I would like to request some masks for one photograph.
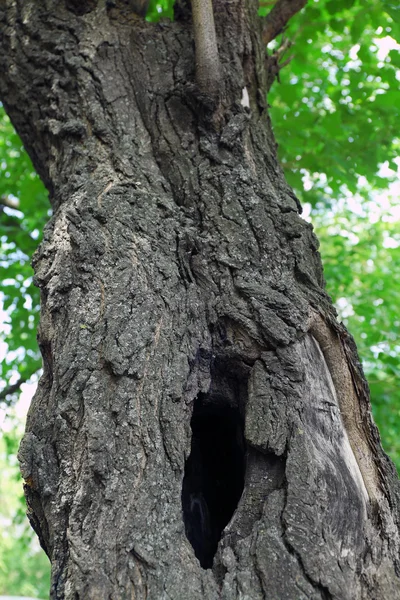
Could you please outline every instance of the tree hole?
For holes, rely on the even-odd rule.
[[[241,496],[244,485],[245,459],[245,447],[243,431],[243,421],[239,409],[230,405],[222,398],[200,394],[195,401],[191,422],[192,434],[191,452],[186,462],[182,493],[183,514],[186,534],[202,567],[206,569],[211,568],[222,532],[231,519]]]

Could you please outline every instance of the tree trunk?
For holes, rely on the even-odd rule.
[[[52,599],[164,599],[339,600],[400,598],[399,523],[399,488],[396,470],[383,452],[370,411],[368,391],[352,339],[338,322],[324,285],[318,245],[311,226],[299,217],[299,203],[283,178],[264,100],[268,75],[255,1],[215,0],[214,9],[221,68],[221,88],[217,96],[199,90],[195,82],[195,62],[190,10],[179,2],[175,23],[146,24],[124,2],[3,0],[0,4],[0,96],[49,192],[54,212],[34,261],[36,281],[41,290],[42,312],[38,337],[44,360],[44,372],[31,407],[20,455],[30,519],[52,563]]]

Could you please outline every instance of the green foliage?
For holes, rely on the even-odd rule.
[[[49,206],[44,186],[35,172],[29,159],[3,108],[0,105],[0,198],[19,204],[18,210],[11,209],[0,204],[0,265],[3,275],[0,282],[0,305],[7,314],[0,335],[0,339],[7,350],[6,360],[2,360],[0,366],[0,379],[3,384],[3,388],[19,379],[27,380],[40,368],[41,362],[36,340],[36,330],[39,313],[39,294],[32,281],[33,272],[30,263],[31,257],[39,242],[48,214]]]
[[[152,22],[156,22],[163,18],[167,18],[172,20],[174,16],[173,11],[173,7],[176,0],[151,0],[149,4],[148,10],[146,16],[146,20]]]
[[[48,591],[50,587],[50,576],[49,561],[39,545],[27,521],[25,514],[25,502],[23,496],[18,464],[16,457],[17,448],[22,432],[21,423],[10,416],[7,420],[7,425],[0,440],[0,468],[2,476],[2,484],[0,490],[0,595],[22,595],[40,598],[48,598]]]
[[[0,351],[3,356],[0,365],[1,390],[18,381],[28,380],[42,366],[36,340],[36,330],[39,313],[39,294],[32,281],[33,272],[29,262],[41,237],[44,225],[48,218],[49,205],[46,192],[6,114],[0,105],[0,265],[2,272],[0,283],[0,308],[3,308],[0,331]],[[0,594],[11,594],[47,598],[49,589],[49,563],[26,519],[26,509],[16,454],[23,427],[10,412],[0,442],[0,468],[2,480],[0,490]],[[19,204],[18,210],[7,208],[6,203]],[[8,403],[15,400],[19,394],[15,393],[7,397]]]
[[[400,119],[399,63],[400,57],[398,50],[392,49],[386,56],[384,48],[393,48],[396,39],[400,41],[400,24],[394,20],[400,12],[393,3],[376,0],[315,0],[309,2],[304,10],[293,18],[286,30],[275,43],[275,50],[279,52],[288,45],[289,39],[294,44],[281,56],[281,63],[288,59],[292,59],[280,72],[279,82],[274,83],[268,98],[273,125],[280,148],[280,155],[288,181],[305,201],[315,205],[320,201],[329,206],[330,198],[339,198],[347,190],[354,194],[358,189],[360,176],[364,177],[374,189],[386,188],[389,179],[379,176],[379,165],[387,161],[392,168],[397,169],[393,162],[399,152],[398,124]],[[304,183],[308,191],[304,195]]]

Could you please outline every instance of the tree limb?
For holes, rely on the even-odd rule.
[[[212,0],[191,0],[195,45],[196,67],[196,77],[199,88],[202,92],[207,93],[212,96],[217,96],[221,88],[221,73],[216,35],[214,20]]]
[[[10,402],[6,400],[7,396],[11,395],[19,391],[21,386],[25,383],[29,381],[32,377],[34,375],[41,369],[42,363],[41,359],[36,360],[32,367],[25,375],[21,376],[16,383],[8,385],[4,389],[0,390],[0,402],[5,401],[8,405]]]
[[[290,19],[292,17],[304,7],[308,0],[278,0],[266,18],[263,30],[263,41],[266,45],[273,40],[283,29]]]
[[[274,51],[272,55],[266,57],[267,71],[268,72],[267,79],[267,90],[268,92],[276,78],[279,81],[279,76],[280,70],[286,66],[293,59],[295,55],[293,54],[286,59],[284,62],[279,62],[286,52],[292,45],[292,41],[287,38],[282,41],[280,46]]]
[[[27,377],[20,377],[18,381],[14,384],[10,385],[6,387],[2,390],[0,392],[0,401],[4,401],[8,395],[14,394],[16,392],[20,389],[21,385],[27,382],[31,375]]]
[[[2,195],[1,197],[0,195],[0,204],[9,208],[16,209],[20,208],[19,207],[19,201],[17,198],[13,198],[10,196],[6,195]]]

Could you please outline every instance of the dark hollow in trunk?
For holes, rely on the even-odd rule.
[[[195,401],[191,423],[192,434],[191,453],[185,464],[185,473],[182,490],[182,503],[186,534],[203,569],[211,568],[221,534],[233,515],[243,491],[245,463],[245,449],[243,431],[243,418],[240,414],[239,407],[229,406],[225,397],[203,394],[199,394]]]

